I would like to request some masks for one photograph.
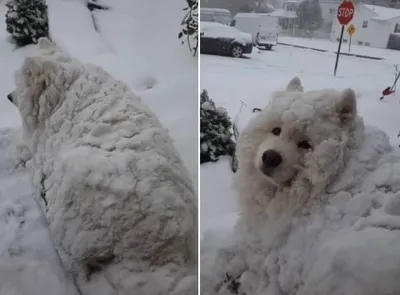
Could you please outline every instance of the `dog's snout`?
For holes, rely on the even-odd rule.
[[[263,164],[266,168],[275,168],[279,166],[282,162],[283,160],[281,154],[274,150],[270,149],[270,150],[265,151],[262,156],[262,160]]]
[[[10,92],[7,96],[8,100],[11,102],[13,102],[12,94]]]

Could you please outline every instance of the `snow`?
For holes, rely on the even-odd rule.
[[[377,14],[377,16],[372,18],[374,19],[387,20],[400,16],[400,10],[398,9],[393,8],[385,7],[374,5],[369,5],[365,4],[365,7]]]
[[[383,59],[383,63],[399,64],[399,56],[398,51],[371,47],[367,46],[362,46],[355,44],[351,44],[350,51],[347,43],[342,43],[341,51],[343,54],[347,53],[356,54],[379,58]],[[330,40],[322,39],[310,39],[291,37],[279,36],[278,42],[288,44],[301,46],[323,50],[336,54],[338,47],[338,42],[334,42]]]
[[[61,48],[73,56],[77,56],[86,61],[87,60],[91,61],[91,57],[101,57],[102,59],[106,56],[114,56],[112,47],[104,41],[103,37],[97,32],[92,19],[91,12],[87,9],[85,1],[75,0],[64,1],[56,0],[50,0],[47,2],[49,13],[49,29],[52,40]],[[74,18],[74,21],[69,20],[73,14]],[[80,44],[80,46],[75,45]]]
[[[165,2],[154,0],[131,1],[127,0],[114,1],[106,0],[101,2],[113,8],[109,11],[88,13],[80,0],[48,0],[51,32],[51,37],[63,48],[75,57],[86,62],[92,62],[103,67],[117,78],[123,80],[158,116],[161,122],[168,128],[177,148],[189,171],[194,187],[197,187],[197,118],[198,114],[197,87],[197,59],[192,57],[186,46],[181,44],[177,37],[184,14],[182,10],[185,2],[177,0]],[[76,287],[67,277],[48,232],[48,226],[40,209],[32,197],[32,189],[27,169],[14,167],[13,151],[20,135],[21,120],[17,110],[5,97],[14,89],[14,73],[25,57],[36,52],[36,46],[28,46],[17,50],[8,40],[3,17],[0,21],[0,119],[0,146],[2,150],[0,163],[0,295],[40,295],[44,294],[77,295]],[[102,286],[98,285],[94,294],[101,295]],[[0,15],[5,16],[4,3],[0,7]],[[92,14],[95,18],[96,28],[92,22]]]
[[[395,191],[399,189],[398,184],[399,167],[391,164],[399,161],[400,155],[397,146],[400,142],[397,136],[400,126],[396,124],[400,107],[400,95],[396,94],[380,101],[381,91],[393,83],[393,60],[400,60],[400,52],[379,49],[380,54],[392,60],[372,60],[346,56],[340,56],[337,77],[333,76],[335,55],[330,52],[321,52],[278,45],[274,51],[262,51],[250,55],[245,59],[233,59],[208,55],[201,55],[201,89],[205,89],[218,106],[225,107],[232,118],[237,115],[243,102],[245,106],[238,118],[238,126],[240,131],[254,115],[251,110],[256,107],[263,108],[270,98],[271,92],[283,88],[293,76],[299,76],[306,90],[326,88],[342,89],[350,87],[356,91],[359,113],[368,125],[375,126],[387,133],[390,144],[380,132],[370,128],[365,150],[361,157],[367,164],[370,177],[364,183],[383,189],[381,193],[362,194],[352,198],[350,194],[339,194],[331,200],[331,204],[316,214],[312,220],[296,220],[289,240],[285,234],[281,237],[286,245],[274,253],[279,259],[280,274],[266,267],[275,264],[265,259],[265,253],[258,257],[254,253],[259,250],[256,246],[246,257],[248,263],[261,272],[266,271],[270,276],[270,280],[280,286],[282,293],[266,288],[262,281],[263,275],[247,273],[243,279],[250,289],[259,287],[259,292],[246,294],[294,294],[298,295],[325,294],[370,294],[383,295],[399,293],[396,277],[399,273],[398,265],[399,219],[399,198]],[[202,286],[206,288],[215,283],[215,278],[228,270],[240,272],[244,263],[237,257],[227,265],[227,261],[234,256],[235,247],[232,235],[238,219],[238,210],[232,185],[233,177],[227,157],[218,162],[202,164],[200,169],[201,183],[201,224]],[[217,249],[227,247],[217,264],[226,266],[221,269],[215,268],[214,261]],[[366,288],[360,291],[360,286],[350,279],[349,273],[356,274]],[[352,170],[345,178],[350,181],[365,168]],[[301,39],[303,46],[314,47],[315,40]],[[342,261],[337,270],[329,273],[337,262],[336,258]],[[312,290],[304,287],[315,286],[320,281],[320,290]],[[321,48],[330,50],[328,43],[320,41]],[[296,284],[303,287],[298,292],[293,291]],[[332,287],[328,282],[338,282]],[[337,292],[328,293],[333,287]],[[384,191],[390,187],[393,193]],[[393,146],[394,154],[388,153]],[[330,224],[330,230],[323,225]],[[388,232],[385,228],[397,230]],[[382,289],[387,286],[386,294]],[[381,162],[373,164],[379,158]]]
[[[225,13],[229,13],[230,15],[230,11],[228,9],[216,8],[209,8],[205,7],[203,8],[202,6],[201,11],[202,12],[212,12]]]
[[[201,26],[200,31],[203,32],[205,37],[216,38],[230,38],[235,39],[235,41],[245,45],[249,43],[252,43],[252,37],[249,33],[242,32],[232,27],[225,25],[217,23],[211,22],[201,22]]]

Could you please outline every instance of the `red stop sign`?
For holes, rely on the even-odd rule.
[[[346,25],[353,19],[355,10],[353,3],[350,1],[345,1],[341,3],[338,8],[337,15],[338,22],[342,25]]]

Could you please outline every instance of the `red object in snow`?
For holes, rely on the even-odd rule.
[[[391,87],[388,87],[382,91],[382,95],[385,96],[387,96],[395,92],[391,90]]]

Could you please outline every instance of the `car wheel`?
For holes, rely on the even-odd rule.
[[[231,52],[232,56],[238,58],[242,56],[243,52],[243,47],[237,44],[236,44],[232,46],[232,48]]]

